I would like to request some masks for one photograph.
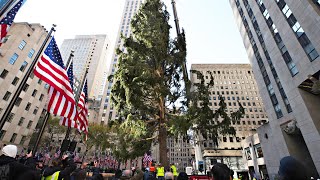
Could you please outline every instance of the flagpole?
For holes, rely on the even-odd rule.
[[[56,25],[53,24],[51,29],[40,48],[30,66],[30,68],[29,68],[21,81],[21,82],[14,94],[11,100],[1,118],[0,123],[0,130],[3,129],[4,123],[5,125],[6,120],[9,116],[12,111],[13,108],[15,103],[19,97],[19,96],[23,89],[36,64],[37,63],[40,56],[52,34],[55,30]]]
[[[47,111],[45,117],[44,115],[44,120],[43,122],[40,130],[35,143],[32,151],[34,153],[36,152],[44,131],[46,126],[49,119],[50,114],[49,111]],[[68,59],[66,66],[66,71],[69,68],[73,57],[74,57],[73,53],[75,52],[72,50]]]
[[[13,3],[14,3],[15,0],[9,0],[1,10],[0,13],[0,17],[2,17]]]
[[[80,98],[80,96],[84,87],[84,84],[88,73],[88,69],[90,68],[87,67],[82,81],[81,83],[81,87],[80,85],[81,88],[79,88],[77,93],[76,94],[75,100],[76,104],[76,108],[78,106],[78,102]],[[71,131],[71,127],[67,127],[69,128],[67,129],[65,137],[63,141],[65,141],[69,140],[70,133]],[[60,156],[64,153],[62,151]]]

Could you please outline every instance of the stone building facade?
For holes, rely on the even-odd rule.
[[[240,175],[241,173],[246,174],[247,170],[243,163],[241,145],[240,141],[256,132],[257,128],[268,121],[264,107],[252,69],[249,64],[191,64],[191,70],[197,70],[203,73],[207,82],[211,79],[207,71],[211,71],[214,78],[214,85],[210,93],[210,97],[212,110],[218,109],[220,100],[218,95],[222,96],[227,104],[228,113],[237,111],[239,107],[237,102],[239,101],[245,109],[245,115],[241,120],[233,124],[236,130],[236,136],[218,137],[218,145],[216,148],[214,142],[211,138],[206,140],[199,136],[194,140],[201,143],[194,142],[195,150],[195,157],[197,169],[199,169],[200,164],[203,163],[206,170],[209,170],[215,162],[222,162],[227,164]],[[191,82],[198,82],[197,76],[194,73],[191,77]]]
[[[315,177],[319,177],[320,167],[320,114],[318,110],[320,105],[319,86],[320,64],[320,40],[319,36],[320,30],[320,10],[319,1],[309,0],[302,1],[290,0],[245,0],[241,1],[237,0],[229,0],[252,67],[269,119],[270,123],[259,128],[258,132],[262,148],[264,152],[266,165],[271,179],[277,174],[279,167],[279,162],[281,158],[289,155],[294,157],[305,164],[308,168],[309,175]]]
[[[22,79],[25,75],[30,65],[46,37],[48,33],[46,29],[39,24],[18,23],[14,23],[11,27],[6,40],[1,46],[0,63],[0,92],[1,96],[0,103],[0,116],[2,116],[7,106],[10,102]],[[31,75],[28,80],[15,104],[9,117],[7,118],[3,128],[0,133],[0,139],[2,144],[8,144],[8,143],[26,147],[30,141],[31,135],[35,132],[35,128],[39,120],[45,113],[44,107],[46,106],[47,94],[47,90],[45,87],[45,83],[35,76]]]

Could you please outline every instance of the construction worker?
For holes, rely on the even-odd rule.
[[[173,172],[174,178],[174,180],[177,180],[178,174],[176,166],[175,167],[174,162],[173,164],[172,162],[170,167],[172,174]]]
[[[157,173],[157,176],[158,180],[166,180],[164,178],[165,172],[164,167],[160,164],[162,163],[159,163],[156,169]]]
[[[149,167],[150,165],[149,169],[150,173],[154,176],[152,177],[156,177],[156,169],[154,163],[150,163]]]

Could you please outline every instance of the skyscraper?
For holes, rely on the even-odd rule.
[[[320,159],[319,155],[320,149],[320,122],[319,124],[320,114],[317,110],[320,104],[320,90],[319,86],[320,64],[320,40],[319,36],[320,32],[320,3],[316,0],[307,0],[303,1],[289,0],[229,0],[245,46],[268,115],[270,123],[258,128],[258,132],[267,168],[271,179],[278,172],[279,166],[279,161],[282,157],[290,155],[302,162],[308,167],[308,174],[315,176],[320,172]]]
[[[88,94],[89,98],[93,99],[97,99],[102,98],[103,90],[105,85],[104,83],[106,78],[107,64],[107,60],[106,58],[108,50],[109,44],[109,40],[106,35],[79,35],[72,39],[65,39],[61,46],[61,54],[64,61],[66,62],[69,57],[71,50],[75,51],[74,52],[73,64],[74,68],[74,75],[78,80],[82,81],[85,72],[87,67],[89,67],[88,76],[87,74],[88,84]]]
[[[30,67],[31,62],[34,60],[36,54],[43,43],[48,33],[44,27],[39,24],[17,23],[13,23],[8,34],[9,38],[1,45],[0,66],[0,92],[1,96],[0,105],[0,117],[2,117],[7,107],[26,73]],[[26,147],[30,140],[31,136],[36,130],[36,126],[40,118],[45,114],[46,110],[47,89],[45,88],[45,84],[38,78],[31,74],[17,100],[8,118],[7,118],[3,128],[0,132],[0,140],[2,144],[6,144],[10,143]]]
[[[267,122],[268,119],[259,93],[256,81],[255,81],[251,66],[248,64],[192,64],[190,69],[199,71],[204,74],[206,81],[210,81],[209,75],[206,71],[211,71],[214,79],[214,85],[210,92],[210,105],[213,111],[219,108],[220,96],[224,99],[227,105],[227,109],[229,114],[238,110],[239,109],[238,100],[245,109],[245,114],[243,118],[232,125],[236,130],[236,136],[222,136],[217,138],[217,143],[212,137],[205,138],[200,135],[196,134],[193,141],[195,149],[195,157],[197,169],[200,169],[201,164],[203,164],[203,170],[210,170],[215,162],[221,162],[226,164],[236,172],[242,173],[245,169],[242,158],[241,141],[254,133],[259,126]],[[195,83],[199,81],[196,74],[191,74],[191,82]]]
[[[131,20],[135,14],[136,14],[140,7],[143,1],[144,0],[126,0],[125,5],[120,24],[116,41],[115,48],[113,53],[109,70],[108,76],[114,74],[118,60],[119,57],[116,53],[116,49],[119,48],[123,50],[124,48],[122,44],[121,35],[121,34],[126,37],[128,37],[131,33],[130,24]],[[102,124],[107,124],[108,120],[112,120],[116,118],[116,112],[113,108],[111,103],[110,102],[110,95],[113,82],[111,81],[107,81],[105,85],[103,96],[100,109],[98,121]]]

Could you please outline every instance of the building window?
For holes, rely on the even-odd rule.
[[[23,50],[27,43],[26,43],[23,39],[18,47],[20,50]]]
[[[6,131],[5,130],[1,130],[0,133],[0,140],[2,140],[6,133]]]
[[[26,140],[26,136],[22,136],[21,140],[20,141],[20,145],[23,145]]]
[[[15,63],[19,56],[17,55],[19,54],[14,53],[10,59],[9,58],[9,63],[13,65]]]
[[[227,138],[225,137],[223,137],[223,142],[227,142]]]
[[[3,100],[8,101],[12,93],[8,91],[7,91],[3,98]]]
[[[23,123],[25,119],[24,117],[21,117],[18,123],[18,126],[22,126]]]
[[[28,102],[25,109],[26,111],[30,111],[29,110],[31,106],[31,103]]]
[[[258,145],[254,145],[254,147],[257,159],[258,158],[262,158],[263,156],[263,152],[261,146],[261,144],[256,144]]]
[[[28,90],[29,86],[28,84],[25,84],[23,88],[23,91],[27,92],[26,91]]]
[[[33,49],[31,49],[28,54],[28,57],[31,58],[32,58],[32,57],[35,52],[35,50]]]
[[[35,114],[36,115],[38,111],[38,107],[36,107],[33,112],[33,114]]]
[[[37,90],[35,90],[32,92],[32,96],[35,97],[37,93]]]
[[[5,79],[8,73],[8,72],[5,68],[0,75],[1,78],[4,79]]]
[[[44,97],[44,95],[42,93],[39,98],[40,101],[42,101]]]
[[[12,82],[12,85],[16,86],[19,81],[19,78],[17,77],[15,77]]]
[[[19,97],[16,101],[15,104],[16,106],[20,106],[21,102],[22,102],[22,98]]]
[[[232,142],[233,142],[233,137],[229,137],[229,141]]]
[[[11,114],[7,117],[6,122],[10,122],[11,124],[13,117],[14,119],[15,114],[13,113],[9,113]]]
[[[313,45],[305,33],[303,29],[293,14],[289,7],[284,0],[274,0],[277,2],[278,6],[283,13],[287,19],[287,21],[290,26],[296,35],[297,38],[308,57],[310,61],[312,61],[316,59],[319,55],[317,51],[315,49]]]
[[[28,64],[26,61],[24,61],[21,66],[20,68],[20,72],[21,70],[23,73],[26,68]]]
[[[30,120],[28,123],[27,128],[30,129],[33,123],[34,122]]]
[[[16,132],[15,134],[14,132],[10,140],[11,143],[14,143],[17,136]]]
[[[257,45],[250,30],[249,25],[242,9],[240,5],[240,4],[239,0],[236,0],[236,4],[244,26],[251,44],[253,50],[262,75],[264,79],[265,85],[267,86],[271,83],[268,75],[265,68],[263,61],[259,52],[258,49]],[[273,101],[274,107],[275,110],[278,118],[283,117],[279,115],[282,114],[281,110],[279,106],[276,106],[279,104],[274,104],[274,100],[277,100],[275,96],[273,97],[270,96],[271,101]],[[254,28],[258,37],[260,36],[261,32],[257,24],[254,16],[252,13],[250,18],[253,24],[256,24]],[[264,51],[268,62],[272,70],[273,65],[269,55],[270,54],[266,52],[268,51]],[[244,3],[248,12],[251,9],[249,5],[247,0],[245,0]],[[275,79],[279,78],[278,77],[275,71],[275,69],[273,74]],[[260,42],[262,46],[265,46],[264,42]],[[280,87],[280,83],[277,83],[278,87]],[[259,40],[263,40],[260,37]]]

